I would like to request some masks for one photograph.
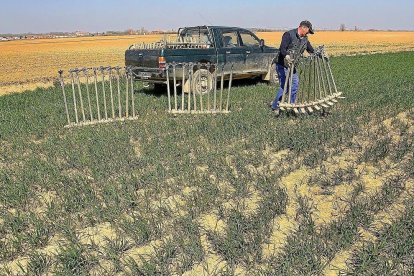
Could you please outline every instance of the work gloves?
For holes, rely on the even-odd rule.
[[[294,60],[290,55],[286,55],[284,59],[284,63],[286,67],[289,67],[293,64]]]

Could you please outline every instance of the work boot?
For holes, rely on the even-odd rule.
[[[280,109],[279,108],[273,109],[272,107],[272,113],[276,116],[274,117],[279,117],[280,115]]]

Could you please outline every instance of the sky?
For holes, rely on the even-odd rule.
[[[328,29],[337,31],[342,23],[348,28],[392,30],[414,30],[414,21],[412,17],[414,10],[414,0],[396,0],[392,1],[378,0],[341,0],[284,1],[276,0],[206,0],[202,1],[196,0],[171,1],[163,0],[152,1],[148,0],[23,0],[1,0],[0,17],[0,33],[39,33],[85,31],[89,32],[122,31],[129,29],[167,30],[176,29],[183,26],[210,25],[220,25],[250,28],[287,29],[297,27],[299,22],[304,19],[310,20],[316,30]]]

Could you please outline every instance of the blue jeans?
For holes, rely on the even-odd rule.
[[[272,109],[278,109],[279,107],[279,101],[280,103],[282,97],[286,79],[286,76],[288,72],[288,69],[283,66],[284,65],[276,64],[276,69],[278,76],[280,87],[277,91],[276,96],[272,104]],[[292,87],[290,103],[294,103],[296,99],[296,94],[299,87],[299,77],[297,73],[293,74],[292,83]],[[285,93],[288,93],[289,89],[289,86],[287,86]]]

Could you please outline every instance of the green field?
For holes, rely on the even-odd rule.
[[[236,83],[232,95],[231,113],[226,115],[173,117],[167,114],[167,95],[150,92],[137,93],[135,98],[139,119],[135,121],[67,129],[62,128],[66,122],[60,87],[0,97],[0,274],[112,275],[118,273],[136,275],[203,274],[218,275],[312,275],[336,273],[340,270],[357,275],[412,275],[414,271],[414,228],[413,223],[414,149],[414,52],[331,58],[331,62],[339,90],[347,97],[326,113],[297,117],[286,115],[274,118],[267,105],[274,96],[274,88],[262,83],[254,84]]]

